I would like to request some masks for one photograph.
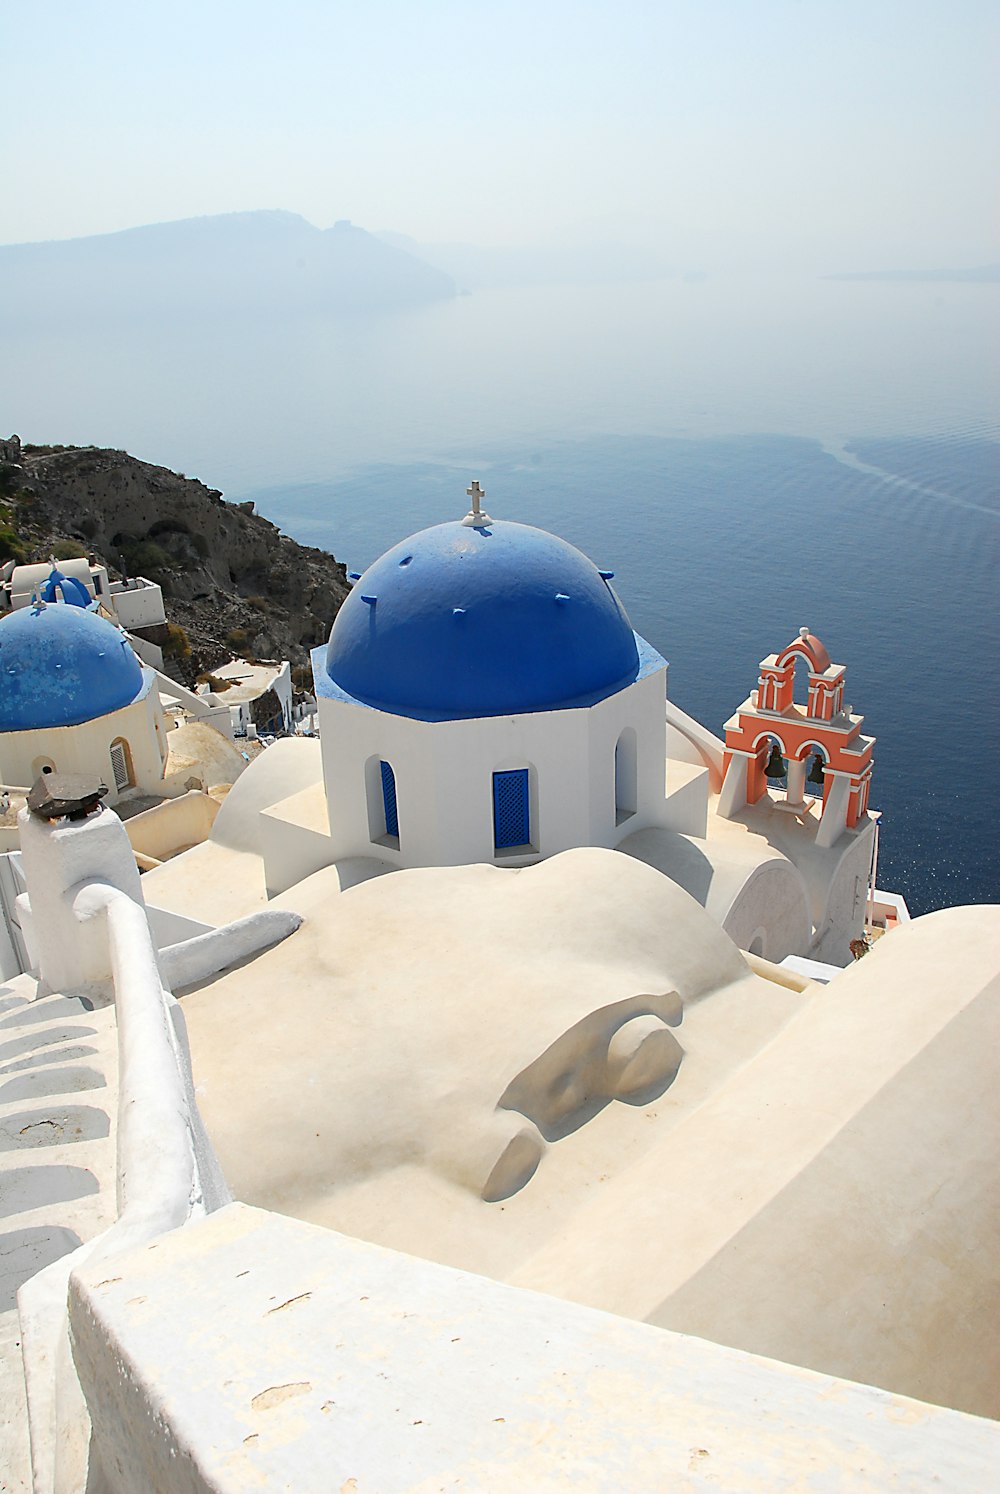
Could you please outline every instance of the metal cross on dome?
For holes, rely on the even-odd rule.
[[[481,507],[481,499],[485,497],[485,492],[478,479],[473,479],[466,491],[471,501],[470,510],[462,522],[465,526],[481,528],[488,526],[493,522],[491,518]]]

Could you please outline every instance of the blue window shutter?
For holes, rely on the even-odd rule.
[[[382,788],[386,828],[386,834],[398,838],[398,821],[395,779],[393,769],[389,763],[382,759],[380,766]]]
[[[496,850],[530,845],[529,775],[528,768],[493,773],[494,842]]]

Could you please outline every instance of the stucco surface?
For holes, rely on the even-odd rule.
[[[319,741],[295,737],[278,740],[253,761],[252,770],[241,775],[226,797],[214,824],[211,839],[217,844],[238,850],[260,853],[259,812],[321,781],[322,761]]]
[[[618,849],[651,866],[680,885],[696,898],[741,947],[749,949],[758,933],[760,947],[753,951],[778,962],[790,953],[806,954],[812,939],[812,927],[804,883],[795,865],[761,838],[744,835],[706,841],[656,826],[628,835]]]
[[[209,839],[143,875],[143,889],[147,904],[191,918],[217,925],[245,916],[266,906],[267,899],[263,865],[259,857],[253,853],[219,845]]]
[[[922,1493],[932,1487],[958,1494],[986,1494],[995,1474],[1000,1432],[993,1424],[526,1293],[235,1205],[116,1261],[113,1271],[85,1268],[75,1277],[72,1312],[77,1361],[94,1394],[97,1444],[121,1494],[165,1488],[226,1494],[252,1489],[293,1489],[299,1494],[464,1490],[481,1494],[567,1490],[723,1490],[738,1494],[812,1490],[813,1494]]]
[[[291,942],[185,999],[200,1105],[235,1195],[476,1270],[503,1273],[542,1245],[564,1216],[620,1172],[770,1038],[810,998],[753,976],[733,944],[686,893],[643,865],[612,851],[573,851],[519,872],[482,866],[399,872],[344,890],[338,868],[322,870],[277,901],[304,914],[304,924]],[[642,1105],[606,1099],[590,1045],[608,1045],[607,1009],[640,999],[639,1011],[664,1014],[653,1047],[680,1045],[678,1076]],[[543,1136],[537,1175],[500,1203],[484,1204],[479,1191],[493,1163],[525,1125],[526,1111]],[[542,1086],[519,1110],[496,1107],[512,1082],[525,1072]],[[667,1032],[671,992],[680,993],[683,1020]],[[550,1050],[564,1061],[557,1073],[540,1073],[536,1063]]]
[[[796,1176],[693,1277],[648,1315],[651,1321],[732,1344],[753,1343],[756,1351],[991,1417],[1000,1417],[1000,1275],[995,1246],[1000,1237],[1000,1190],[995,1179],[1000,1147],[1000,1106],[996,1098],[996,1054],[1000,1045],[1000,975],[986,981],[966,959],[967,1005],[936,998],[942,974],[941,942],[948,938],[977,942],[1000,962],[1000,934],[977,909],[965,909],[943,921],[935,914],[897,932],[865,973],[837,979],[835,1003],[814,1037],[849,1060],[850,1030],[872,998],[879,1001],[879,1047],[898,1042],[899,1068]],[[916,1050],[906,1041],[905,1026],[921,1024],[936,1003],[943,1025]],[[772,1054],[805,1040],[806,1032],[789,1029]],[[873,984],[892,955],[891,982]]]
[[[196,776],[209,788],[222,784],[233,784],[244,770],[246,763],[242,753],[233,742],[207,723],[189,718],[183,721],[167,734],[168,758],[166,772],[179,778],[186,772]]]
[[[260,812],[319,781],[322,773],[319,742],[296,738],[277,741],[253,762],[251,770],[237,777],[214,819],[209,839],[145,875],[142,886],[148,903],[188,917],[219,925],[248,915],[264,907],[267,901],[264,866],[260,856]],[[232,746],[219,736],[223,753]],[[211,727],[200,728],[211,737],[218,737]]]
[[[16,1293],[34,1274],[110,1226],[115,1216],[114,1164],[116,1137],[116,1032],[112,1007],[90,1009],[80,1000],[55,994],[36,999],[37,983],[24,974],[0,986],[0,1486],[6,1494],[27,1494],[31,1484],[21,1328],[15,1303]]]
[[[512,1280],[553,1291],[569,1278],[580,1300],[761,1352],[982,1412],[996,1413],[997,1295],[996,1280],[998,1109],[990,1062],[1000,955],[1000,909],[951,909],[907,924],[836,980],[669,1137],[586,1204]],[[669,1176],[673,1206],[668,1250],[658,1235],[664,1176]]]
[[[279,900],[305,915],[295,939],[186,999],[200,1106],[236,1197],[416,1253],[635,1317],[678,1326],[815,1367],[980,1408],[991,1361],[984,1344],[993,1320],[973,1311],[997,1215],[975,1192],[996,1141],[948,1116],[994,1105],[979,1068],[965,1066],[970,1043],[987,1050],[985,1029],[974,1024],[960,1041],[960,1017],[1000,969],[996,909],[953,910],[904,928],[826,990],[792,991],[752,975],[740,954],[687,893],[633,858],[591,848],[513,872],[483,866],[398,872],[344,891],[336,867],[319,872]],[[636,1103],[608,1100],[587,1054],[587,1025],[627,998],[663,998],[678,991],[684,1015],[660,1042],[680,1045],[678,1071]],[[861,1297],[910,1283],[905,1312],[879,1315],[841,1311],[837,1292],[859,1292],[869,1219],[849,1202],[861,1197],[896,1221],[870,1255],[871,1279]],[[507,1146],[524,1141],[525,1117],[539,1154],[507,1194],[485,1203],[482,1183]],[[917,1168],[908,1135],[938,1124],[954,1139],[950,1150],[929,1145]],[[553,1120],[551,1079],[577,1099]],[[780,1315],[753,1308],[755,1292],[788,1302]],[[937,1060],[943,1071],[926,1090],[914,1075]],[[983,1372],[958,1373],[964,1355],[982,1355]],[[924,1373],[933,1339],[940,1339],[939,1372]],[[912,1247],[902,1274],[894,1252],[903,1238]],[[935,1254],[946,1241],[956,1248],[946,1269]],[[521,1092],[540,1076],[544,1103]],[[554,1052],[567,1060],[558,1074],[544,1066]],[[738,1292],[729,1291],[730,1272],[746,1278]]]

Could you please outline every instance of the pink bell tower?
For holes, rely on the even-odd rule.
[[[833,664],[823,643],[806,628],[778,655],[772,654],[761,661],[757,687],[726,725],[725,773],[717,812],[730,819],[768,796],[775,806],[799,815],[814,813],[815,800],[806,796],[809,759],[818,760],[809,782],[822,778],[820,815],[815,844],[831,847],[845,830],[854,829],[867,812],[875,739],[860,732],[864,719],[844,703],[845,666]],[[775,748],[786,763],[787,790],[780,796],[769,788],[766,770]],[[803,660],[808,669],[808,693],[804,704],[794,701],[796,661]]]

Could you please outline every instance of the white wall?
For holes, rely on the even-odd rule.
[[[286,730],[291,731],[293,724],[293,694],[290,661],[285,660],[271,687],[275,692],[281,705]]]
[[[812,926],[805,886],[797,868],[781,856],[748,869],[746,877],[726,908],[710,893],[705,906],[738,946],[778,963],[789,955],[806,955],[809,951],[812,939]]]
[[[50,561],[15,567],[11,576],[11,603],[14,610],[30,605],[33,594],[41,589],[50,576],[52,567]],[[84,556],[55,562],[57,569],[64,575],[82,583],[91,595],[95,595],[95,587],[88,560]]]
[[[115,804],[121,796],[116,787],[110,752],[111,742],[123,737],[130,746],[136,789],[147,794],[162,791],[163,767],[161,749],[166,750],[162,710],[156,691],[152,688],[145,697],[117,711],[79,725],[0,734],[0,781],[30,787],[40,772],[39,759],[52,764],[55,771],[98,777],[108,785],[107,804]]]
[[[1000,1441],[997,1424],[636,1322],[386,1250],[298,1221],[235,1204],[113,1261],[83,1264],[70,1279],[70,1307],[76,1363],[93,1422],[95,1454],[122,1494],[181,1488],[193,1494],[288,1489],[304,1494],[343,1490],[452,1489],[470,1491],[709,1490],[722,1494],[810,1489],[851,1493],[985,1490],[994,1486]]]
[[[376,854],[400,866],[447,865],[494,861],[516,865],[581,845],[614,846],[625,834],[662,819],[664,799],[664,671],[657,671],[591,708],[447,722],[421,722],[322,697],[318,705],[333,858]],[[493,772],[525,767],[531,771],[531,851],[526,857],[494,852]],[[615,744],[627,726],[636,731],[636,813],[620,825],[615,822]],[[368,809],[369,796],[380,805],[379,758],[391,764],[395,775],[399,828],[399,847],[372,837]],[[366,793],[366,764],[371,785]]]
[[[110,583],[110,603],[123,627],[129,629],[165,623],[165,614],[161,587],[141,577],[126,583],[118,581]]]
[[[809,952],[812,958],[843,966],[850,961],[850,941],[863,933],[868,894],[875,827],[873,821],[859,823],[858,832],[851,832],[842,842],[844,849],[826,887],[826,896],[822,908],[813,910],[818,933],[815,944]]]
[[[162,861],[177,853],[208,838],[219,809],[219,802],[206,793],[199,791],[188,791],[129,818],[125,826],[129,840],[135,850],[149,857]]]

